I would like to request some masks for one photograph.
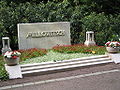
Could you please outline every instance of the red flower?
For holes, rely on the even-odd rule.
[[[17,59],[17,56],[12,56],[13,59]]]

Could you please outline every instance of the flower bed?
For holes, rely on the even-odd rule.
[[[30,64],[35,63],[48,62],[53,62],[66,60],[78,58],[84,57],[95,56],[93,54],[89,54],[77,53],[64,53],[54,52],[53,50],[49,50],[47,54],[43,56],[39,57],[37,57],[29,59],[26,60],[21,62],[21,64]]]
[[[32,48],[33,49],[20,50],[18,51],[21,53],[20,60],[23,61],[27,59],[28,59],[41,56],[45,55],[47,52],[47,50],[46,49],[42,49]]]
[[[55,61],[64,60],[78,58],[91,56],[98,55],[104,55],[106,51],[105,47],[103,46],[92,46],[88,47],[83,45],[66,45],[62,46],[57,46],[53,47],[50,51],[49,49],[48,52],[45,56],[32,58],[30,60],[29,58],[26,60],[20,63],[22,64],[37,63],[52,61]]]
[[[102,55],[100,54],[105,54],[106,50],[104,46],[91,46],[87,47],[89,46],[79,45],[80,44],[76,45],[69,45],[57,46],[53,47],[53,50],[57,52],[64,53],[78,53],[91,54],[97,54]]]

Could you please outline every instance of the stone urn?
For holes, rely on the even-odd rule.
[[[14,66],[18,64],[19,64],[19,62],[20,58],[18,56],[16,59],[10,58],[4,58],[4,60],[8,66]]]
[[[119,52],[119,48],[107,47],[106,46],[106,51],[107,49],[108,53],[118,53]]]

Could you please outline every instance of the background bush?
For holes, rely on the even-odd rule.
[[[119,15],[116,17],[111,16],[113,15],[108,15],[110,16],[103,14],[105,13],[101,13],[97,14],[95,12],[93,13],[89,14],[91,15],[85,16],[85,17],[81,19],[82,23],[82,27],[83,31],[81,32],[85,33],[87,31],[94,31],[95,33],[95,37],[97,38],[95,38],[97,45],[101,45],[105,44],[108,40],[111,41],[111,40],[115,40],[119,41],[118,38],[120,34],[120,30],[119,32],[120,26],[120,20]],[[84,33],[81,37],[82,37],[86,38],[85,37]]]
[[[85,40],[85,32],[89,30],[95,31],[95,39],[98,45],[104,45],[105,42],[114,38],[114,39],[118,39],[120,31],[119,32],[120,24],[120,7],[118,6],[120,2],[119,0],[114,1],[114,2],[111,0],[79,0],[51,0],[47,1],[35,0],[1,0],[0,3],[0,37],[1,39],[3,36],[7,36],[10,37],[11,42],[10,40],[11,48],[14,49],[18,49],[17,28],[17,24],[20,23],[26,23],[45,22],[56,22],[67,21],[71,23],[71,43],[74,44],[83,43]],[[0,41],[0,50],[2,47],[2,43],[0,38]],[[112,6],[112,7],[109,6],[113,5]]]

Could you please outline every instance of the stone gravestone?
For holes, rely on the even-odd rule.
[[[49,49],[53,47],[53,46],[60,45],[68,45],[72,44],[70,42],[70,23],[68,22],[50,22],[48,23],[24,23],[18,24],[18,37],[19,49],[23,49],[36,48],[42,48]]]

